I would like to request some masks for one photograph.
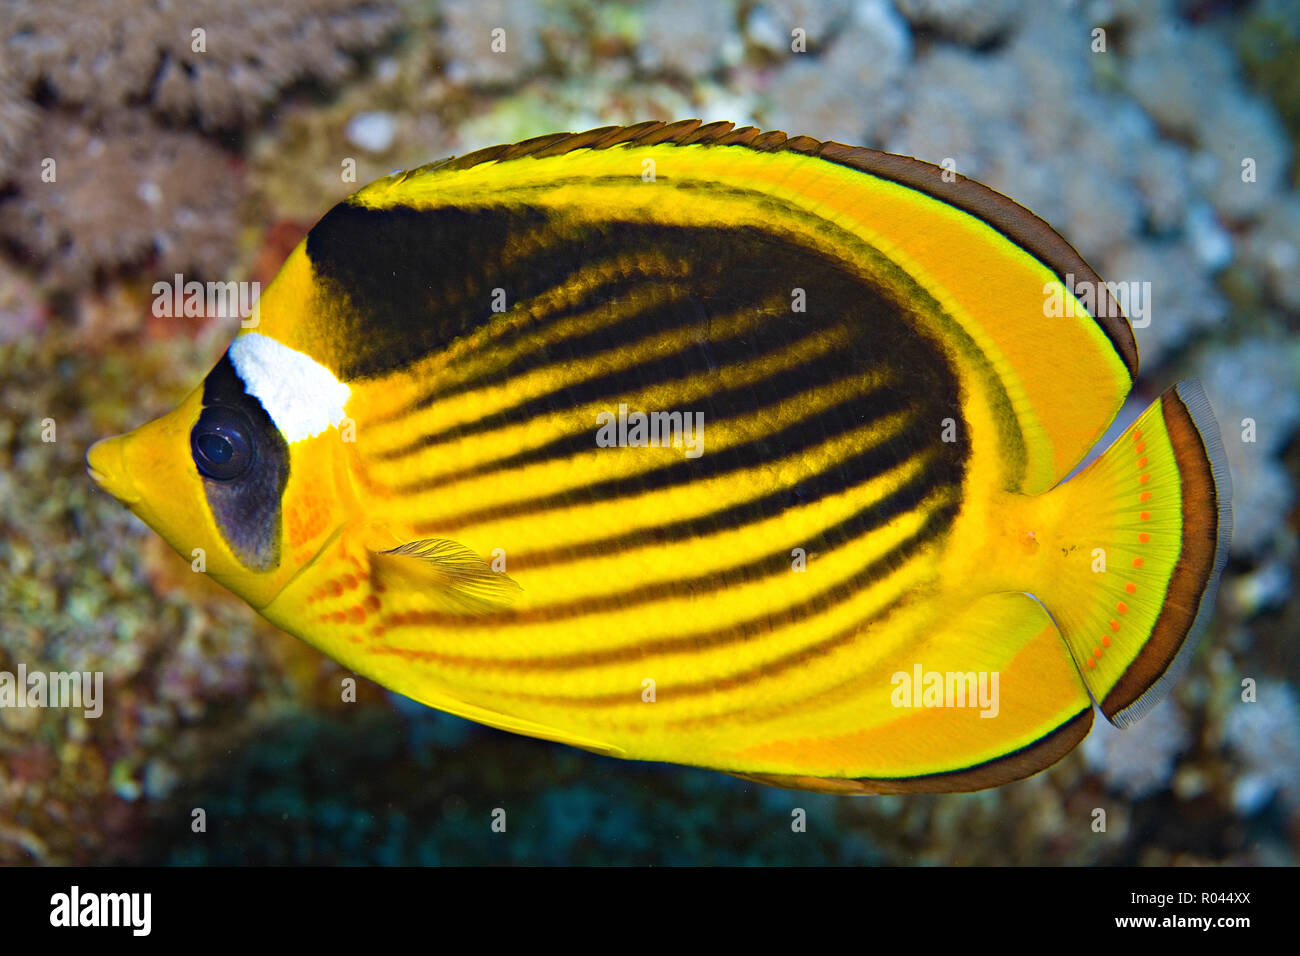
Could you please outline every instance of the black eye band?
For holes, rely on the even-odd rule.
[[[206,477],[220,481],[231,481],[246,474],[254,462],[253,428],[247,417],[237,409],[222,404],[204,408],[190,435],[192,455],[199,472]]]

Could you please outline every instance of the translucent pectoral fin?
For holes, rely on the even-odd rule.
[[[308,642],[356,673],[427,706],[506,731],[554,741],[612,756],[624,756],[623,748],[595,737],[508,713],[489,700],[470,699],[463,688],[447,681],[436,658],[441,638],[484,613],[507,608],[521,592],[520,585],[462,544],[444,539],[401,542],[403,533],[384,524],[362,521],[345,529],[261,612],[276,625]]]
[[[504,572],[497,572],[482,558],[464,546],[448,539],[426,539],[406,543],[395,548],[369,552],[371,585],[379,592],[415,591],[425,596],[435,608],[455,613],[482,614],[511,607],[522,588]]]

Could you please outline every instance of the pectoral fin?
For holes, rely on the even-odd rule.
[[[420,593],[448,612],[468,614],[482,614],[509,608],[523,588],[505,573],[493,570],[489,563],[460,543],[447,539],[425,539],[409,542],[388,550],[369,552],[371,585],[379,591],[412,591]]]

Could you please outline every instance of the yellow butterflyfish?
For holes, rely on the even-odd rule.
[[[293,251],[216,368],[173,413],[89,450],[90,475],[182,553],[204,549],[209,573],[272,622],[372,680],[423,703],[485,724],[621,757],[702,766],[777,785],[845,793],[974,790],[1025,777],[1056,762],[1089,732],[1095,706],[1121,727],[1141,717],[1169,688],[1209,618],[1231,531],[1230,482],[1216,422],[1200,385],[1186,381],[1165,392],[1096,460],[1067,480],[1120,411],[1139,368],[1136,341],[1113,291],[1047,223],[988,187],[911,158],[722,123],[682,121],[557,134],[454,158],[375,181],[329,211]]]

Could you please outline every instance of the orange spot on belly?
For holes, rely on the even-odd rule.
[[[1138,557],[1134,559],[1132,563],[1134,568],[1141,568],[1143,565],[1143,558]]]
[[[1136,592],[1136,588],[1135,583],[1129,582],[1125,584],[1125,589],[1127,593],[1132,594]]]
[[[1142,543],[1147,543],[1150,539],[1150,535],[1146,533],[1139,533],[1139,541]]]

